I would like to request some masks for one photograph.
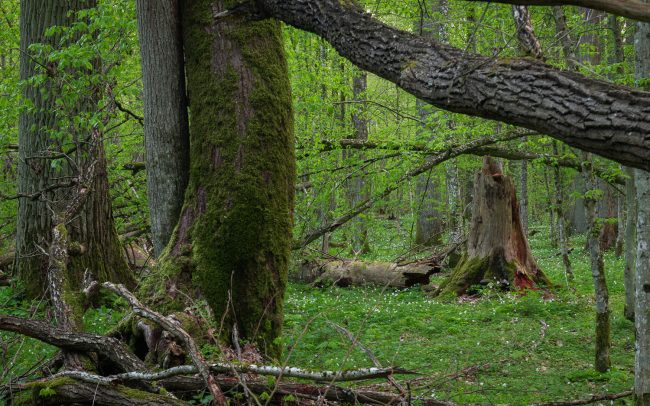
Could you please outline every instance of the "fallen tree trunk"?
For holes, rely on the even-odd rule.
[[[407,288],[417,284],[424,285],[428,284],[431,275],[441,271],[440,265],[436,262],[426,263],[414,263],[402,265],[389,262],[367,262],[351,260],[316,260],[312,261],[305,261],[300,264],[297,270],[289,275],[291,280],[298,282],[327,285],[334,285],[342,287],[371,285],[384,287]]]

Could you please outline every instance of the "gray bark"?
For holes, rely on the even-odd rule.
[[[155,255],[159,255],[166,245],[178,220],[189,175],[189,136],[181,25],[178,0],[137,0],[136,6],[140,44],[143,83],[144,127],[147,167],[147,184],[151,229]]]
[[[650,208],[648,204],[650,200],[650,173],[640,170],[635,172],[636,199],[638,203],[637,210],[637,245],[635,291],[635,326],[636,332],[635,355],[635,405],[650,406]],[[650,78],[650,23],[639,23],[635,40],[636,60],[636,75],[638,81]]]
[[[41,247],[47,247],[52,237],[52,213],[47,202],[65,202],[70,192],[70,187],[57,187],[61,179],[78,176],[79,168],[84,168],[90,160],[96,159],[95,172],[96,176],[92,185],[93,192],[78,215],[68,226],[70,230],[70,239],[85,246],[85,254],[70,259],[69,268],[75,276],[71,283],[79,282],[85,268],[91,269],[100,280],[132,281],[113,222],[111,202],[108,192],[108,182],[103,148],[100,140],[94,156],[89,156],[88,140],[90,135],[82,130],[73,135],[74,150],[59,151],[61,143],[50,136],[50,131],[56,130],[58,117],[54,109],[55,100],[60,89],[57,84],[56,67],[53,63],[47,67],[51,75],[43,86],[47,89],[48,95],[41,93],[41,88],[25,86],[23,92],[24,99],[30,101],[35,108],[23,111],[19,120],[18,194],[36,196],[32,198],[23,197],[19,199],[16,239],[16,269],[30,296],[41,296],[45,285],[47,258]],[[60,35],[46,37],[44,33],[49,27],[70,25],[74,19],[74,14],[68,14],[96,5],[95,1],[46,1],[22,0],[20,16],[20,79],[25,80],[40,72],[41,67],[27,49],[32,43],[46,43],[56,47],[60,46]],[[81,109],[95,109],[100,89],[87,89],[88,96],[80,102]],[[52,165],[52,158],[43,156],[55,154],[65,151],[70,159],[58,159],[59,165]],[[78,112],[65,112],[72,115]]]
[[[589,170],[584,174],[588,190],[584,199],[588,223],[588,248],[590,256],[591,268],[592,275],[595,291],[596,312],[595,343],[595,369],[600,372],[606,372],[609,368],[611,364],[609,353],[610,353],[610,317],[608,288],[606,282],[604,265],[602,252],[600,248],[599,240],[600,230],[597,222],[596,213],[596,200],[593,195],[598,186],[594,176]],[[585,153],[585,161],[590,159]]]
[[[627,165],[646,169],[650,168],[650,94],[615,85],[557,69],[532,59],[495,59],[476,55],[392,28],[374,19],[362,10],[336,0],[260,0],[258,4],[264,12],[298,28],[313,32],[324,37],[344,56],[363,69],[395,83],[417,97],[434,105],[451,111],[498,120],[542,132],[580,149],[593,152]]]
[[[635,170],[625,167],[625,172],[629,177],[625,186],[625,203],[627,210],[625,232],[624,255],[625,260],[624,275],[625,299],[624,316],[629,320],[634,321],[635,297],[635,271],[636,249],[637,245],[636,240],[637,204],[635,182]]]

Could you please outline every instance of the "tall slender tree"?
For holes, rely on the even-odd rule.
[[[137,0],[136,5],[142,69],[145,143],[147,170],[147,185],[151,230],[155,254],[159,255],[169,240],[176,224],[183,204],[184,194],[189,175],[189,136],[180,12],[178,0]]]

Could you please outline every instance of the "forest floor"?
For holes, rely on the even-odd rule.
[[[417,371],[422,375],[399,377],[402,382],[410,381],[409,387],[414,394],[465,403],[526,405],[532,403],[584,398],[594,394],[622,392],[633,386],[634,325],[622,316],[624,299],[623,262],[607,252],[605,260],[612,312],[612,369],[605,374],[593,371],[594,345],[594,327],[593,288],[587,254],[584,250],[584,237],[573,237],[571,258],[576,276],[572,289],[567,289],[560,256],[551,246],[546,232],[539,232],[530,242],[539,265],[558,286],[550,295],[534,292],[523,294],[488,291],[478,300],[442,302],[430,298],[418,287],[400,291],[376,288],[315,288],[304,285],[289,284],[285,309],[285,329],[284,338],[286,364],[313,369],[339,369],[373,366],[366,354],[336,330],[332,323],[339,325],[358,336],[359,341],[374,353],[384,366],[393,365]],[[0,382],[19,375],[40,359],[47,359],[55,350],[34,340],[0,334]],[[123,312],[104,306],[87,312],[85,319],[87,330],[100,333],[106,332],[122,318]],[[9,288],[0,288],[0,312],[27,317],[40,310],[38,303],[19,301]],[[394,241],[386,241],[384,247],[378,245],[368,259],[390,260],[395,254]],[[377,383],[378,387],[390,390],[384,383]]]

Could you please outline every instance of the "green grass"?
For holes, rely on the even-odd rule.
[[[554,290],[550,298],[543,298],[541,292],[503,294],[494,292],[478,301],[461,303],[442,302],[429,298],[418,288],[400,291],[371,288],[338,288],[316,289],[305,286],[290,285],[285,316],[285,339],[289,348],[289,364],[318,369],[352,368],[371,365],[365,354],[332,328],[329,321],[341,325],[359,336],[362,343],[373,351],[384,364],[404,367],[423,373],[422,377],[411,385],[416,393],[464,403],[496,403],[525,404],[536,402],[587,397],[593,393],[618,392],[630,389],[633,385],[634,335],[633,324],[622,317],[624,299],[623,278],[623,263],[608,252],[605,259],[612,312],[612,370],[604,375],[593,371],[594,331],[593,286],[583,237],[572,240],[574,249],[571,258],[576,276],[574,292],[563,287]],[[539,264],[555,283],[565,285],[561,259],[550,246],[544,234],[530,241]]]
[[[333,328],[330,322],[343,326],[358,336],[361,342],[375,354],[385,366],[394,365],[414,370],[422,374],[416,377],[402,376],[400,380],[415,379],[410,385],[415,395],[448,399],[460,403],[505,403],[521,405],[537,402],[588,397],[592,393],[627,391],[633,384],[634,333],[632,324],[621,316],[624,299],[623,278],[623,263],[610,253],[605,256],[612,312],[612,370],[606,374],[593,372],[594,320],[592,279],[582,237],[572,239],[573,250],[571,257],[575,273],[574,292],[563,287],[555,289],[550,298],[543,298],[541,292],[511,293],[490,292],[481,300],[464,302],[443,302],[430,298],[418,288],[399,291],[376,288],[318,288],[289,284],[285,309],[285,327],[283,340],[288,364],[315,369],[335,369],[373,366],[367,356]],[[0,339],[11,344],[8,356],[1,361],[14,363],[13,375],[19,374],[40,358],[51,356],[54,349],[31,340],[0,332]],[[540,233],[530,243],[540,266],[555,283],[564,285],[563,267],[556,250],[550,247],[547,236]],[[85,323],[87,330],[102,333],[119,321],[122,313],[105,306],[86,313]],[[28,316],[32,304],[16,301],[8,288],[0,288],[0,312]],[[403,253],[405,245],[396,240],[388,241],[371,255],[384,259]],[[43,311],[35,312],[43,318]]]

